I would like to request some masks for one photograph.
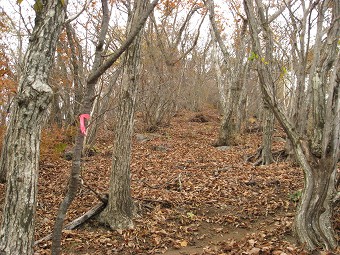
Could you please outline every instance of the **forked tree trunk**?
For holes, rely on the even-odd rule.
[[[118,109],[117,124],[116,122],[115,130],[111,172],[108,204],[100,216],[100,221],[108,226],[112,229],[125,229],[133,227],[133,202],[130,189],[130,173],[131,151],[132,140],[134,121],[134,117],[137,89],[140,55],[140,48],[141,34],[138,34],[133,42],[126,52],[122,87]],[[132,13],[132,17],[129,18],[128,31],[137,23],[146,8],[148,1],[142,0],[140,1],[135,1]]]
[[[302,138],[304,134],[298,134],[297,127],[290,122],[269,88],[273,87],[275,83],[267,65],[261,61],[263,54],[259,36],[259,27],[263,26],[263,21],[254,13],[258,13],[260,17],[264,15],[260,0],[256,0],[257,6],[256,9],[252,0],[244,0],[244,4],[247,15],[250,22],[250,30],[253,42],[253,46],[255,53],[259,55],[258,71],[261,87],[264,97],[270,106],[278,120],[284,129],[291,143],[295,153],[296,158],[300,165],[304,173],[305,178],[304,182],[305,186],[295,220],[294,228],[299,242],[307,249],[311,251],[321,248],[329,250],[333,250],[337,247],[337,243],[332,222],[333,204],[333,198],[336,193],[337,163],[339,155],[340,135],[340,100],[339,96],[340,90],[340,53],[337,49],[337,45],[340,32],[339,20],[340,8],[340,1],[323,1],[317,3],[318,12],[318,19],[322,18],[327,13],[332,14],[323,49],[316,47],[313,61],[313,65],[321,67],[311,69],[321,71],[320,77],[328,77],[328,80],[324,79],[322,85],[325,90],[327,89],[327,98],[322,99],[325,116],[324,121],[314,119],[316,125],[321,125],[315,128],[321,130],[322,137],[318,140],[320,151],[320,155],[314,155],[313,150],[307,141]],[[322,33],[318,33],[319,38],[316,41],[321,39]],[[323,56],[317,56],[318,52],[322,52]],[[320,74],[311,73],[311,80],[314,75]]]
[[[24,60],[24,68],[20,79],[18,91],[13,108],[11,110],[10,123],[8,127],[5,140],[7,142],[3,146],[1,161],[1,167],[2,175],[7,169],[7,180],[6,197],[0,231],[0,253],[9,255],[16,254],[33,254],[33,250],[36,204],[38,171],[39,155],[39,149],[42,125],[45,123],[48,113],[48,109],[51,103],[53,92],[48,82],[49,75],[52,64],[57,42],[65,17],[67,0],[63,3],[58,0],[48,0],[40,9],[36,10],[36,17],[35,24]]]
[[[245,34],[248,24],[247,20],[243,19],[243,25],[238,31],[238,38],[235,39],[235,44],[237,44],[236,51],[236,58],[230,57],[227,48],[223,42],[215,20],[214,7],[214,0],[206,0],[205,3],[209,11],[209,16],[211,27],[212,42],[214,42],[213,51],[213,63],[215,67],[217,82],[220,98],[221,105],[223,110],[223,116],[220,125],[219,134],[215,146],[236,145],[235,134],[240,131],[237,127],[236,118],[235,114],[237,111],[242,90],[245,76],[248,69],[248,65],[244,63],[244,60],[246,52],[246,46],[247,38]],[[218,45],[223,54],[223,62],[226,66],[227,74],[224,76],[228,77],[227,81],[223,81],[222,73],[218,59],[217,49],[216,48]],[[229,82],[229,87],[225,84]]]

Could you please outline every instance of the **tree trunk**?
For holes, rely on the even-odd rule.
[[[273,162],[272,149],[272,139],[274,128],[274,115],[268,104],[263,99],[263,112],[264,110],[263,117],[263,127],[262,148],[260,161],[262,161],[257,164],[267,165],[271,164]]]
[[[214,144],[214,146],[220,146],[229,145],[232,143],[233,131],[233,127],[234,123],[231,119],[232,115],[232,108],[229,102],[228,105],[228,95],[229,97],[229,101],[231,100],[230,96],[231,92],[227,93],[228,90],[224,80],[223,82],[222,71],[218,59],[217,49],[218,44],[215,38],[215,33],[211,30],[212,37],[214,41],[212,57],[213,57],[213,63],[215,71],[219,95],[223,114],[222,119],[220,125],[219,132],[217,140]]]
[[[112,77],[109,83],[108,88],[104,96],[100,99],[96,99],[101,101],[99,102],[97,101],[95,106],[93,107],[91,117],[92,115],[92,119],[90,122],[90,126],[88,130],[87,135],[85,138],[85,145],[89,145],[91,146],[95,141],[95,140],[99,126],[103,123],[104,123],[104,118],[106,113],[111,110],[113,110],[109,108],[111,107],[110,100],[112,104],[112,96],[114,88],[114,86],[120,76],[121,70],[121,68],[117,69],[113,75],[112,73]]]
[[[216,146],[235,145],[235,134],[237,130],[237,123],[235,114],[237,110],[244,82],[245,73],[248,71],[248,65],[244,61],[246,50],[246,44],[247,38],[245,34],[248,25],[248,21],[241,16],[240,16],[243,20],[242,28],[237,29],[238,36],[235,39],[235,45],[237,45],[235,52],[236,57],[230,57],[227,48],[223,42],[215,20],[214,7],[214,0],[207,0],[206,5],[209,10],[209,15],[211,26],[212,41],[214,42],[213,54],[213,63],[215,67],[217,81],[223,113],[223,117],[220,126],[219,135],[215,144]],[[227,78],[227,82],[222,80],[222,74],[220,66],[219,67],[216,45],[218,45],[223,54],[223,62],[226,66],[227,74],[225,75]],[[229,88],[224,84],[229,82]]]
[[[131,147],[133,131],[135,106],[136,98],[140,56],[140,48],[141,34],[138,34],[133,42],[126,52],[125,59],[125,69],[123,75],[123,81],[120,100],[119,103],[117,121],[115,129],[112,166],[110,182],[108,205],[102,213],[100,217],[101,222],[107,225],[112,229],[124,229],[133,227],[133,223],[132,219],[133,213],[133,202],[130,190],[130,173]],[[133,16],[129,18],[128,31],[136,24],[144,12],[148,1],[144,0],[134,2]]]
[[[321,160],[310,154],[311,158],[306,162],[301,155],[297,157],[305,173],[305,185],[304,190],[298,210],[295,218],[294,231],[300,243],[305,245],[310,250],[314,250],[318,248],[324,248],[327,250],[331,250],[337,247],[337,242],[332,222],[333,209],[332,202],[333,197],[336,191],[336,168],[330,159],[325,158]]]
[[[264,15],[260,0],[256,0],[257,8],[254,8],[253,0],[244,0],[244,4],[247,15],[250,22],[250,28],[255,54],[258,54],[258,73],[261,87],[264,97],[273,111],[276,117],[284,129],[291,143],[298,161],[304,173],[305,179],[305,186],[295,220],[295,232],[299,241],[308,250],[313,251],[321,247],[330,250],[334,250],[337,246],[337,242],[332,224],[333,200],[336,191],[337,163],[339,155],[340,133],[340,102],[339,98],[340,82],[340,52],[336,50],[340,31],[339,21],[340,7],[340,1],[323,1],[316,3],[318,11],[318,19],[323,18],[325,14],[332,14],[327,33],[327,37],[324,38],[325,33],[317,33],[316,41],[323,39],[325,41],[322,50],[316,46],[312,65],[324,67],[322,68],[311,68],[315,70],[322,70],[319,77],[328,77],[328,79],[323,79],[324,83],[322,84],[327,93],[323,93],[324,97],[321,101],[323,105],[325,119],[316,118],[314,119],[316,126],[312,128],[321,130],[322,137],[317,142],[320,149],[320,155],[313,155],[314,150],[298,131],[297,127],[289,120],[276,100],[276,98],[271,89],[275,84],[268,65],[262,61],[263,52],[259,36],[259,27],[264,26],[265,23],[257,17],[256,12],[260,17]],[[310,132],[309,141],[313,138],[314,132]],[[323,54],[323,57],[318,56],[319,52]],[[317,23],[324,26],[323,22]],[[261,31],[266,31],[263,27]]]
[[[73,27],[68,23],[66,25],[66,32],[71,53],[71,64],[72,62],[74,81],[73,79],[74,89],[74,94],[73,111],[72,122],[66,124],[70,124],[74,125],[76,122],[75,117],[79,116],[81,108],[81,103],[83,99],[83,84],[85,83],[82,77],[84,77],[83,63],[82,48],[79,42]]]
[[[84,141],[84,135],[79,129],[78,132],[73,151],[72,165],[70,177],[67,192],[63,200],[60,205],[56,218],[53,231],[51,253],[53,255],[59,255],[61,252],[61,240],[63,224],[67,211],[72,202],[76,196],[80,181],[81,161],[82,154]],[[98,42],[96,46],[95,56],[91,74],[97,70],[101,63],[102,53],[105,40],[105,37],[107,33],[109,20],[109,14],[107,0],[102,0],[102,6],[103,14],[101,26],[101,30],[99,34]],[[95,87],[97,80],[95,80],[86,84],[85,92],[85,96],[83,100],[81,110],[80,108],[82,114],[90,114],[95,96]]]
[[[98,40],[98,43],[96,47],[95,58],[91,72],[88,77],[85,92],[81,113],[86,114],[90,114],[95,96],[95,86],[98,80],[105,71],[115,63],[131,44],[135,36],[137,35],[144,25],[150,13],[154,8],[158,1],[159,0],[154,0],[149,6],[143,17],[139,18],[139,23],[133,28],[132,32],[128,36],[126,40],[106,61],[102,62],[102,51],[108,26],[109,19],[108,14],[109,13],[108,9],[107,0],[102,0],[103,16],[102,25]],[[74,148],[72,167],[70,175],[70,179],[68,187],[68,191],[59,208],[54,226],[52,242],[52,254],[60,254],[61,250],[61,245],[60,247],[61,240],[62,226],[68,209],[76,195],[77,190],[79,186],[81,162],[81,153],[83,149],[84,141],[84,136],[79,130]]]
[[[18,93],[11,111],[10,121],[5,138],[6,144],[3,148],[1,159],[1,167],[2,177],[7,170],[7,183],[6,196],[0,232],[0,254],[32,254],[33,250],[35,219],[37,188],[39,153],[41,129],[46,120],[53,93],[48,81],[50,71],[53,61],[56,45],[65,17],[66,5],[67,1],[63,4],[58,0],[49,0],[36,12],[35,26],[32,33],[27,51],[24,60],[24,69],[19,84]]]

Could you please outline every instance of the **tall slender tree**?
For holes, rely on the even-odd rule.
[[[90,114],[93,106],[93,102],[95,98],[95,86],[98,80],[119,58],[129,47],[133,43],[135,38],[143,27],[149,15],[157,4],[158,0],[154,0],[148,4],[146,9],[142,15],[138,15],[138,19],[130,29],[126,39],[122,44],[110,57],[103,61],[102,56],[103,47],[105,42],[105,37],[107,34],[109,23],[109,19],[108,0],[102,0],[103,15],[101,29],[96,47],[95,60],[91,71],[87,79],[87,83],[84,92],[85,96],[84,96],[80,110],[81,114]],[[79,130],[78,131],[73,151],[72,166],[68,186],[67,193],[60,205],[53,231],[52,244],[52,254],[61,254],[61,236],[63,223],[68,209],[75,197],[80,183],[81,160],[85,137],[83,133]]]
[[[7,182],[6,197],[0,231],[0,253],[7,254],[33,254],[33,248],[36,205],[40,139],[41,133],[41,128],[45,121],[48,114],[48,109],[51,103],[53,91],[48,82],[50,71],[53,61],[57,41],[65,19],[67,0],[63,1],[57,0],[48,0],[44,1],[36,1],[35,9],[36,13],[35,24],[23,62],[24,66],[21,75],[17,94],[11,112],[10,121],[5,138],[6,144],[3,148],[0,163],[0,170],[3,176],[7,171]]]
[[[249,69],[248,63],[246,59],[246,52],[249,42],[249,35],[246,34],[248,23],[247,19],[239,13],[237,14],[242,21],[242,26],[235,30],[234,52],[230,53],[225,43],[223,42],[221,33],[217,25],[214,4],[214,0],[204,0],[205,3],[209,11],[212,39],[221,51],[223,55],[223,64],[225,71],[224,77],[227,77],[224,81],[220,64],[216,55],[216,49],[214,49],[213,59],[216,75],[223,115],[220,126],[218,138],[215,144],[217,146],[232,145],[236,143],[235,136],[240,130],[236,130],[240,125],[236,125],[236,114],[239,104],[241,93],[243,88],[244,80]]]
[[[113,153],[112,158],[112,167],[110,180],[109,197],[108,204],[101,215],[101,221],[109,226],[113,229],[123,229],[133,227],[133,223],[132,219],[133,213],[133,202],[130,190],[130,172],[131,148],[133,129],[136,97],[139,79],[140,57],[140,53],[141,31],[136,37],[125,53],[123,78],[118,106],[117,121],[115,128]],[[129,17],[127,30],[129,34],[139,21],[145,10],[148,4],[148,0],[133,1],[133,9],[129,10]]]

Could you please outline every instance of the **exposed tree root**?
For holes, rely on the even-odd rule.
[[[254,154],[246,157],[245,161],[248,162],[253,163],[254,167],[255,166],[263,165],[262,152],[263,148],[261,145]],[[276,151],[272,153],[273,158],[275,162],[279,162],[284,161],[286,160],[288,156],[287,152],[283,149],[283,150]]]

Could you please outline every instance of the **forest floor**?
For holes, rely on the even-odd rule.
[[[242,254],[246,255],[269,254],[277,255],[294,254],[309,254],[297,245],[292,234],[292,224],[301,189],[303,185],[303,175],[301,170],[290,162],[278,160],[268,166],[257,166],[245,160],[251,155],[255,154],[261,143],[261,132],[246,133],[238,138],[239,145],[219,148],[212,146],[218,134],[219,118],[215,110],[208,110],[199,113],[183,112],[174,117],[169,125],[151,133],[139,133],[138,125],[133,139],[132,178],[132,193],[136,206],[135,229],[111,231],[93,218],[77,229],[63,232],[63,254],[188,254]],[[41,157],[37,214],[36,241],[51,233],[57,209],[65,193],[71,162],[54,155],[57,148],[43,151]],[[111,164],[112,140],[112,131],[101,131],[95,145],[96,154],[90,157],[85,157],[82,178],[85,185],[80,190],[67,215],[67,223],[78,217],[100,202],[88,187],[100,194],[107,194]],[[284,133],[278,129],[275,134],[273,146],[274,151],[282,150],[284,143]],[[35,254],[50,254],[51,241],[45,241],[35,247]],[[0,184],[0,204],[4,201],[4,185]],[[340,231],[340,220],[337,214],[335,225],[338,232]]]

